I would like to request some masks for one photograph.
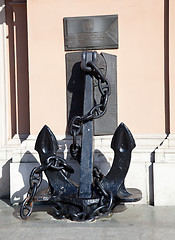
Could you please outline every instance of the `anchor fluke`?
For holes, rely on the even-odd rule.
[[[105,188],[110,190],[113,194],[116,200],[121,200],[119,201],[126,202],[137,201],[141,199],[141,194],[140,190],[136,189],[130,189],[128,190],[125,188],[124,181],[130,165],[131,157],[131,153],[134,148],[135,148],[136,144],[131,132],[130,131],[124,123],[121,123],[116,130],[113,136],[111,144],[111,147],[114,151],[114,158],[112,166],[110,170],[104,179],[103,178],[102,184]]]
[[[48,179],[52,194],[55,194],[56,192],[60,192],[60,195],[66,195],[71,192],[76,195],[77,193],[77,187],[69,180],[68,179],[65,173],[66,172],[72,173],[75,171],[74,170],[71,166],[66,163],[65,159],[61,158],[58,154],[57,152],[59,148],[57,140],[55,136],[49,127],[45,125],[41,130],[39,134],[38,135],[35,146],[35,149],[38,153],[40,157],[41,164],[49,166],[44,170]],[[61,171],[65,169],[65,172]]]

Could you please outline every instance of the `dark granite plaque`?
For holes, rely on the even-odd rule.
[[[117,66],[117,56],[105,53],[102,53],[97,55],[97,62],[96,64],[103,73],[105,74],[109,81],[111,86],[111,94],[109,97],[107,108],[105,115],[98,119],[94,120],[94,135],[104,135],[113,134],[116,129],[117,125]],[[84,72],[82,71],[80,66],[81,62],[81,52],[66,53],[66,67],[67,89],[67,108],[68,126],[70,121],[73,117],[77,115],[82,116],[83,114],[84,92]],[[99,103],[101,95],[99,92],[97,81],[98,80],[94,79],[94,97],[96,102]]]
[[[65,50],[67,51],[76,50],[99,49],[111,49],[118,48],[118,15],[105,15],[103,16],[98,16],[80,17],[76,17],[64,18],[64,34]]]
[[[117,56],[105,53],[101,53],[101,54],[104,58],[107,66],[106,69],[106,76],[110,83],[111,87],[111,93],[108,100],[107,108],[107,112],[101,118],[94,120],[94,135],[105,135],[114,134],[115,131],[117,126]],[[99,92],[97,85],[95,83],[94,90],[94,96],[97,102],[101,102],[100,101],[101,94]]]

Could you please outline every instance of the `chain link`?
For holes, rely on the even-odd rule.
[[[20,210],[20,215],[22,219],[26,219],[31,215],[33,208],[33,200],[32,202],[28,201],[30,200],[30,196],[26,197],[22,203]]]
[[[72,156],[74,160],[77,160],[80,164],[81,152],[81,148],[79,144],[77,144],[77,137],[76,132],[77,131],[73,130],[73,142],[70,146],[70,151]]]
[[[111,191],[106,189],[102,186],[101,181],[104,177],[104,176],[101,172],[97,167],[94,167],[93,170],[94,182],[95,186],[99,191],[99,195],[101,196],[100,201],[100,202],[99,206],[88,215],[89,219],[90,218],[92,217],[94,220],[96,215],[100,215],[101,213],[105,213],[109,212],[112,208],[113,200],[113,195]]]

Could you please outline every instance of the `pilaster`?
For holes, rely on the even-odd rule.
[[[0,147],[4,146],[8,139],[8,89],[7,70],[7,65],[6,38],[6,27],[5,8],[5,2],[4,0],[0,0],[0,110]]]

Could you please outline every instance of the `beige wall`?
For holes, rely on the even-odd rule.
[[[92,0],[87,1],[71,0],[52,0],[48,1],[44,0],[31,0],[27,2],[28,26],[29,68],[30,106],[30,120],[31,134],[37,134],[44,124],[48,124],[55,134],[64,134],[66,126],[66,87],[65,64],[65,58],[63,32],[63,17],[118,14],[119,22],[119,50],[106,51],[118,55],[117,69],[118,73],[118,122],[122,121],[126,123],[135,134],[164,133],[165,129],[164,102],[164,0],[145,0],[141,1],[137,0],[118,0],[104,1]]]

